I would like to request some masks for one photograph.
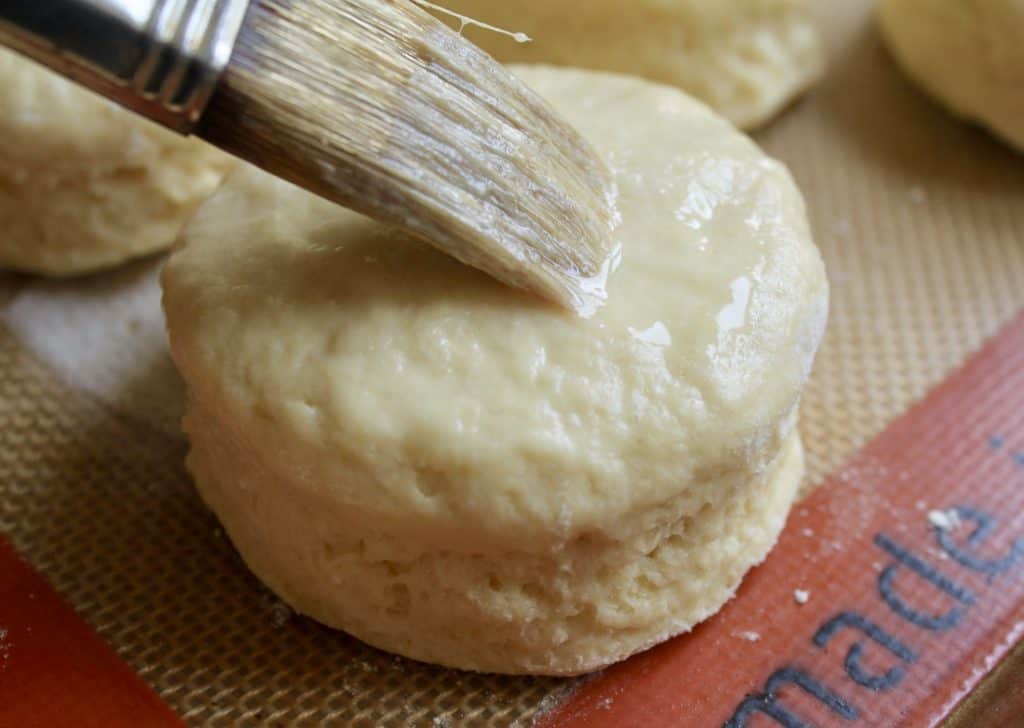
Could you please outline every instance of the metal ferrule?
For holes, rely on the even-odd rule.
[[[249,0],[3,0],[0,4],[0,44],[6,45],[98,92],[116,102],[181,133],[189,133],[199,119],[231,55]]]

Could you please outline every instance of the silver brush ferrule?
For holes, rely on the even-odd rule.
[[[126,107],[177,131],[188,135],[200,117],[229,59],[250,0],[1,0],[0,5],[0,43],[22,53]]]

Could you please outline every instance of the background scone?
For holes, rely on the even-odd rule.
[[[906,73],[956,115],[979,122],[1020,150],[1024,152],[1024,3],[1019,0],[882,0],[879,9],[880,25],[889,48]]]
[[[198,141],[180,137],[134,115],[11,52],[0,49],[0,225],[0,267],[54,275],[68,275],[88,272],[169,247],[196,206],[214,189],[231,163],[227,156]]]
[[[764,122],[820,77],[824,67],[824,55],[813,19],[813,0],[467,0],[442,0],[436,4],[508,30],[526,32],[533,41],[520,44],[508,36],[471,27],[464,29],[469,38],[500,60],[508,62],[547,63],[626,73],[677,86],[713,107],[740,127],[752,128]]]
[[[451,666],[496,672],[577,673],[605,665],[688,628],[722,606],[747,568],[763,558],[781,528],[803,469],[795,425],[797,404],[826,321],[827,282],[805,218],[803,202],[788,173],[725,121],[679,91],[627,77],[536,67],[516,71],[589,139],[613,170],[620,193],[622,262],[610,281],[609,302],[589,321],[503,286],[408,236],[331,205],[249,167],[239,168],[197,213],[163,272],[164,299],[173,356],[188,386],[189,464],[201,492],[252,569],[296,609],[390,651]]]

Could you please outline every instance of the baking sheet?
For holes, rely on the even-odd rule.
[[[496,677],[454,672],[392,657],[291,614],[248,573],[200,502],[183,468],[186,445],[172,426],[180,409],[180,390],[163,348],[154,276],[158,261],[145,261],[123,270],[73,283],[44,283],[11,274],[0,278],[0,529],[65,597],[187,721],[195,725],[522,726],[576,683],[571,680]],[[829,329],[803,403],[802,428],[809,458],[808,489],[943,377],[1024,305],[1024,159],[977,129],[952,120],[903,78],[880,45],[867,2],[834,0],[821,5],[832,65],[824,83],[756,137],[766,150],[789,164],[807,197],[812,222],[832,280],[832,312]]]

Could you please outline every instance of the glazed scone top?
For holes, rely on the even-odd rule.
[[[265,460],[268,468],[287,468],[313,489],[330,488],[339,501],[407,529],[429,521],[447,539],[528,547],[610,529],[629,514],[666,502],[697,481],[758,472],[780,449],[822,333],[827,310],[827,285],[820,257],[810,238],[801,197],[786,170],[708,109],[674,89],[605,74],[520,68],[522,77],[589,139],[613,170],[619,190],[621,263],[610,281],[609,302],[589,321],[510,289],[402,234],[322,201],[251,168],[240,169],[198,212],[164,271],[165,306],[174,354],[196,402],[214,426],[273,450]]]

